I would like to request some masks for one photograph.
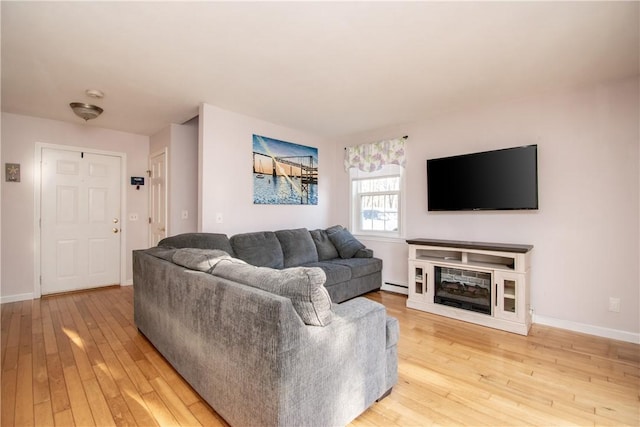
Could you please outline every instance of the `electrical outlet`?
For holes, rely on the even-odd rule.
[[[216,223],[223,223],[223,214],[221,213],[217,213],[216,216]]]
[[[609,311],[614,312],[620,312],[620,307],[621,303],[620,298],[610,297],[609,298]]]
[[[183,210],[181,214],[181,217],[184,221],[184,219],[188,219],[188,210]]]

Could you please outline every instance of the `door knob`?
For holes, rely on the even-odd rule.
[[[117,233],[120,231],[118,230],[120,229],[114,228],[112,229],[113,233]]]
[[[113,218],[113,223],[117,224],[119,221],[119,219],[117,218]]]

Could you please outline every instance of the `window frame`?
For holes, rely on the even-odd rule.
[[[356,235],[389,238],[400,238],[404,236],[405,188],[404,169],[397,165],[388,165],[379,171],[371,172],[365,172],[354,169],[350,169],[349,177],[350,195],[350,223],[352,232]],[[362,206],[361,201],[363,196],[378,196],[380,195],[397,195],[398,199],[397,226],[397,231],[370,230],[363,229],[362,219]],[[399,178],[399,185],[398,190],[374,192],[361,192],[357,191],[358,182],[384,178],[395,178]]]

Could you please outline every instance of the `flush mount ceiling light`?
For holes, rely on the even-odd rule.
[[[93,119],[99,116],[103,111],[103,109],[97,106],[89,104],[83,103],[73,102],[75,103],[70,103],[70,107],[76,115],[82,118],[86,121]]]

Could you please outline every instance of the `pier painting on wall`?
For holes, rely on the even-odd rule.
[[[318,149],[253,134],[253,166],[254,204],[318,205]]]

